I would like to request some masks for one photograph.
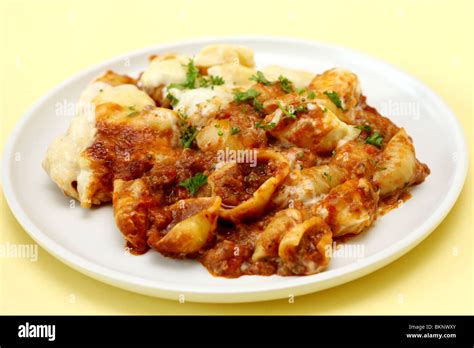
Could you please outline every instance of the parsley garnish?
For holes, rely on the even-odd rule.
[[[254,98],[258,97],[261,93],[251,88],[245,92],[237,91],[234,96],[237,103],[240,103],[248,100]]]
[[[326,172],[323,172],[323,176],[327,179],[328,182],[331,182],[332,180],[332,176]]]
[[[291,81],[287,78],[281,75],[280,75],[278,79],[280,83],[280,86],[283,91],[287,93],[289,93],[293,92],[293,85]]]
[[[127,114],[127,117],[131,117],[135,116],[139,114],[139,110],[138,112],[135,108],[135,106],[131,106],[127,108],[130,110],[130,113]]]
[[[302,95],[305,91],[306,90],[303,86],[302,88],[298,88],[296,91],[298,95]]]
[[[225,82],[223,78],[219,76],[210,76],[208,80],[204,77],[202,77],[199,81],[199,82],[200,87],[209,87],[209,85],[212,89],[215,86],[223,85]]]
[[[276,123],[274,122],[270,122],[269,124],[265,125],[259,121],[255,123],[255,126],[258,130],[258,128],[263,129],[265,130],[270,129],[270,130],[276,127]]]
[[[197,172],[193,177],[183,180],[177,185],[186,188],[194,197],[198,191],[200,187],[207,183],[207,176],[200,172]]]
[[[345,112],[348,110],[342,107],[342,103],[340,98],[336,91],[325,91],[324,94],[332,101],[335,106]]]
[[[258,111],[262,110],[263,106],[260,102],[256,99],[261,93],[251,88],[245,92],[237,91],[234,96],[234,100],[239,104],[245,101],[252,100],[254,108]]]
[[[307,95],[309,99],[314,99],[316,96],[315,92],[313,91],[309,91]]]
[[[368,132],[368,133],[371,132],[371,127],[368,125],[357,125],[359,126],[354,126],[354,128],[359,129],[363,131]]]
[[[253,75],[248,79],[250,80],[258,82],[256,83],[261,83],[265,85],[270,85],[272,82],[267,79],[261,71],[257,71],[255,75]]]
[[[169,92],[168,92],[166,96],[166,98],[170,100],[171,105],[174,107],[176,107],[179,102],[179,98],[178,100],[174,95]]]
[[[194,89],[196,84],[196,80],[199,76],[200,74],[199,70],[194,64],[194,60],[190,59],[186,67],[187,67],[186,80],[182,85],[185,88]]]
[[[234,135],[239,133],[240,131],[241,130],[237,127],[232,127],[231,130],[231,135]]]
[[[302,112],[307,110],[306,106],[302,105],[297,105],[299,106],[295,107],[291,105],[287,108],[289,109],[285,109],[282,104],[278,101],[278,105],[279,109],[283,112],[285,116],[284,118],[296,119],[297,114],[298,112]]]
[[[373,145],[379,148],[381,147],[383,139],[383,136],[377,131],[376,131],[368,137],[366,138],[365,143]]]
[[[192,126],[188,126],[184,131],[181,136],[181,141],[184,148],[190,148],[192,144],[192,143],[197,135],[198,132],[196,128]]]

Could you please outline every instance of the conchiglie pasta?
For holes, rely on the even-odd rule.
[[[127,246],[137,253],[143,253],[148,249],[146,233],[149,227],[148,212],[146,201],[152,202],[148,190],[142,179],[127,181],[119,180],[114,181],[113,205],[115,222],[118,228],[124,236],[127,242]]]
[[[327,266],[330,258],[332,247],[332,235],[331,231],[325,222],[320,217],[313,217],[291,228],[283,237],[278,248],[278,254],[284,266],[285,272],[296,275],[308,275],[317,273],[323,271]]]
[[[169,219],[163,224],[150,230],[148,234],[148,244],[161,253],[168,256],[179,257],[191,256],[199,252],[212,238],[216,227],[219,208],[221,204],[221,197],[203,197],[201,198],[193,198],[179,201],[165,209]]]
[[[359,104],[361,97],[361,89],[357,75],[347,70],[339,68],[334,68],[314,77],[309,86],[309,88],[315,91],[318,97],[323,99],[326,107],[336,114],[338,118],[347,123],[353,124],[356,109]],[[335,104],[333,99],[328,96],[329,93],[331,96],[334,92],[342,104],[339,106]]]
[[[228,149],[229,150],[236,150],[245,148],[242,142],[240,134],[232,134],[232,127],[228,119],[223,119],[219,120],[213,120],[207,125],[200,130],[196,138],[197,144],[200,150],[205,151],[215,151]]]
[[[295,106],[289,106],[281,104],[279,108],[265,118],[265,125],[270,128],[269,133],[279,140],[283,144],[290,144],[310,149],[319,154],[327,154],[346,142],[354,139],[360,134],[360,130],[348,125],[337,118],[335,114],[328,109],[322,107],[316,103],[307,103],[306,110],[290,118],[286,112],[290,113],[289,108],[295,109]]]
[[[254,83],[249,79],[254,73],[255,75],[255,70],[251,68],[241,65],[228,63],[225,64],[213,66],[208,69],[208,75],[213,76],[218,76],[224,78],[225,85],[233,87],[248,87]]]
[[[303,221],[303,214],[299,211],[295,209],[286,209],[278,212],[272,218],[264,230],[258,237],[255,244],[255,249],[251,260],[255,262],[267,258],[278,257],[278,249],[281,239],[286,232]]]
[[[289,166],[287,160],[280,154],[271,150],[254,150],[256,154],[255,161],[243,163],[230,162],[225,164],[220,168],[213,172],[209,178],[209,183],[214,194],[222,198],[222,207],[218,215],[226,220],[239,221],[258,217],[264,213],[275,191],[289,173]]]
[[[271,81],[278,81],[279,76],[284,76],[290,80],[295,88],[302,88],[307,87],[314,77],[315,76],[313,73],[298,69],[293,69],[280,66],[276,65],[270,65],[261,69],[266,78]]]
[[[380,189],[380,195],[383,196],[391,194],[410,185],[416,180],[417,164],[414,147],[409,137],[404,129],[400,129],[392,138],[384,149],[380,166],[384,168],[384,170],[378,171],[374,176],[374,181]]]
[[[196,66],[207,68],[213,66],[224,64],[228,64],[241,65],[247,67],[254,67],[255,65],[253,51],[249,48],[244,46],[224,44],[218,44],[214,45],[205,46],[196,56],[195,61]]]
[[[329,192],[331,188],[335,187],[343,181],[346,175],[345,171],[333,165],[323,165],[302,169],[304,170],[293,170],[273,198],[273,204],[278,207],[285,207],[295,205],[310,205],[320,200],[323,195]]]
[[[324,219],[330,227],[334,237],[337,237],[348,234],[358,234],[370,226],[376,218],[379,197],[372,184],[368,180],[364,179],[351,179],[332,189],[313,209],[314,214]]]

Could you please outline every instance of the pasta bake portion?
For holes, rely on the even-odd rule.
[[[130,252],[140,255],[152,249],[166,257],[196,259],[213,275],[232,278],[248,275],[304,276],[322,272],[328,267],[334,246],[366,231],[383,215],[410,197],[409,188],[423,182],[430,172],[428,166],[417,159],[413,141],[404,128],[396,125],[367,103],[356,74],[341,68],[334,68],[318,74],[299,69],[274,65],[256,68],[253,50],[247,47],[223,44],[206,46],[194,56],[177,53],[158,54],[151,57],[148,67],[136,78],[109,71],[98,77],[82,93],[68,132],[52,141],[42,165],[51,178],[66,195],[78,200],[85,209],[112,201],[115,222]]]

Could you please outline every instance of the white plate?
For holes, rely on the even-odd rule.
[[[181,294],[186,301],[209,302],[239,302],[269,300],[318,291],[344,283],[374,271],[403,255],[425,238],[443,219],[456,201],[464,182],[467,169],[467,150],[462,130],[454,115],[439,97],[418,81],[390,65],[363,54],[346,49],[313,42],[290,39],[254,38],[211,38],[158,46],[116,58],[75,75],[48,93],[29,110],[16,127],[6,147],[3,164],[3,181],[6,198],[16,218],[31,237],[46,250],[70,266],[98,280],[129,290],[149,295],[178,300]],[[254,49],[258,66],[277,64],[319,72],[334,66],[345,67],[357,73],[370,105],[377,106],[398,125],[405,127],[414,140],[418,158],[429,165],[432,172],[425,182],[412,190],[413,197],[401,207],[380,218],[372,228],[349,243],[364,246],[363,258],[334,258],[326,272],[306,277],[269,277],[247,276],[236,279],[213,278],[199,262],[168,259],[153,251],[141,256],[132,256],[125,252],[123,238],[114,225],[111,206],[90,210],[70,206],[70,202],[50,180],[40,166],[48,145],[53,138],[67,129],[71,116],[59,116],[54,112],[60,103],[76,101],[80,93],[93,78],[107,69],[134,75],[146,67],[148,56],[155,53],[176,52],[194,54],[206,44],[225,42],[246,45]],[[409,109],[402,115],[398,112],[401,106]]]

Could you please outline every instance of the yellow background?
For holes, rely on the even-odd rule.
[[[414,75],[442,96],[455,112],[463,126],[471,149],[473,141],[472,107],[473,97],[473,1],[299,1],[221,0],[123,1],[0,1],[0,59],[2,69],[0,91],[1,147],[25,111],[41,96],[58,83],[82,69],[126,52],[160,43],[205,36],[228,35],[283,35],[332,43],[356,49],[383,59]],[[100,283],[71,269],[40,249],[38,262],[21,259],[0,259],[0,313],[21,314],[298,314],[473,314],[473,184],[471,170],[463,192],[449,216],[425,241],[405,256],[377,272],[336,288],[296,298],[292,305],[285,300],[260,303],[234,305],[184,304],[135,294]],[[14,218],[0,195],[0,243],[33,243]]]

